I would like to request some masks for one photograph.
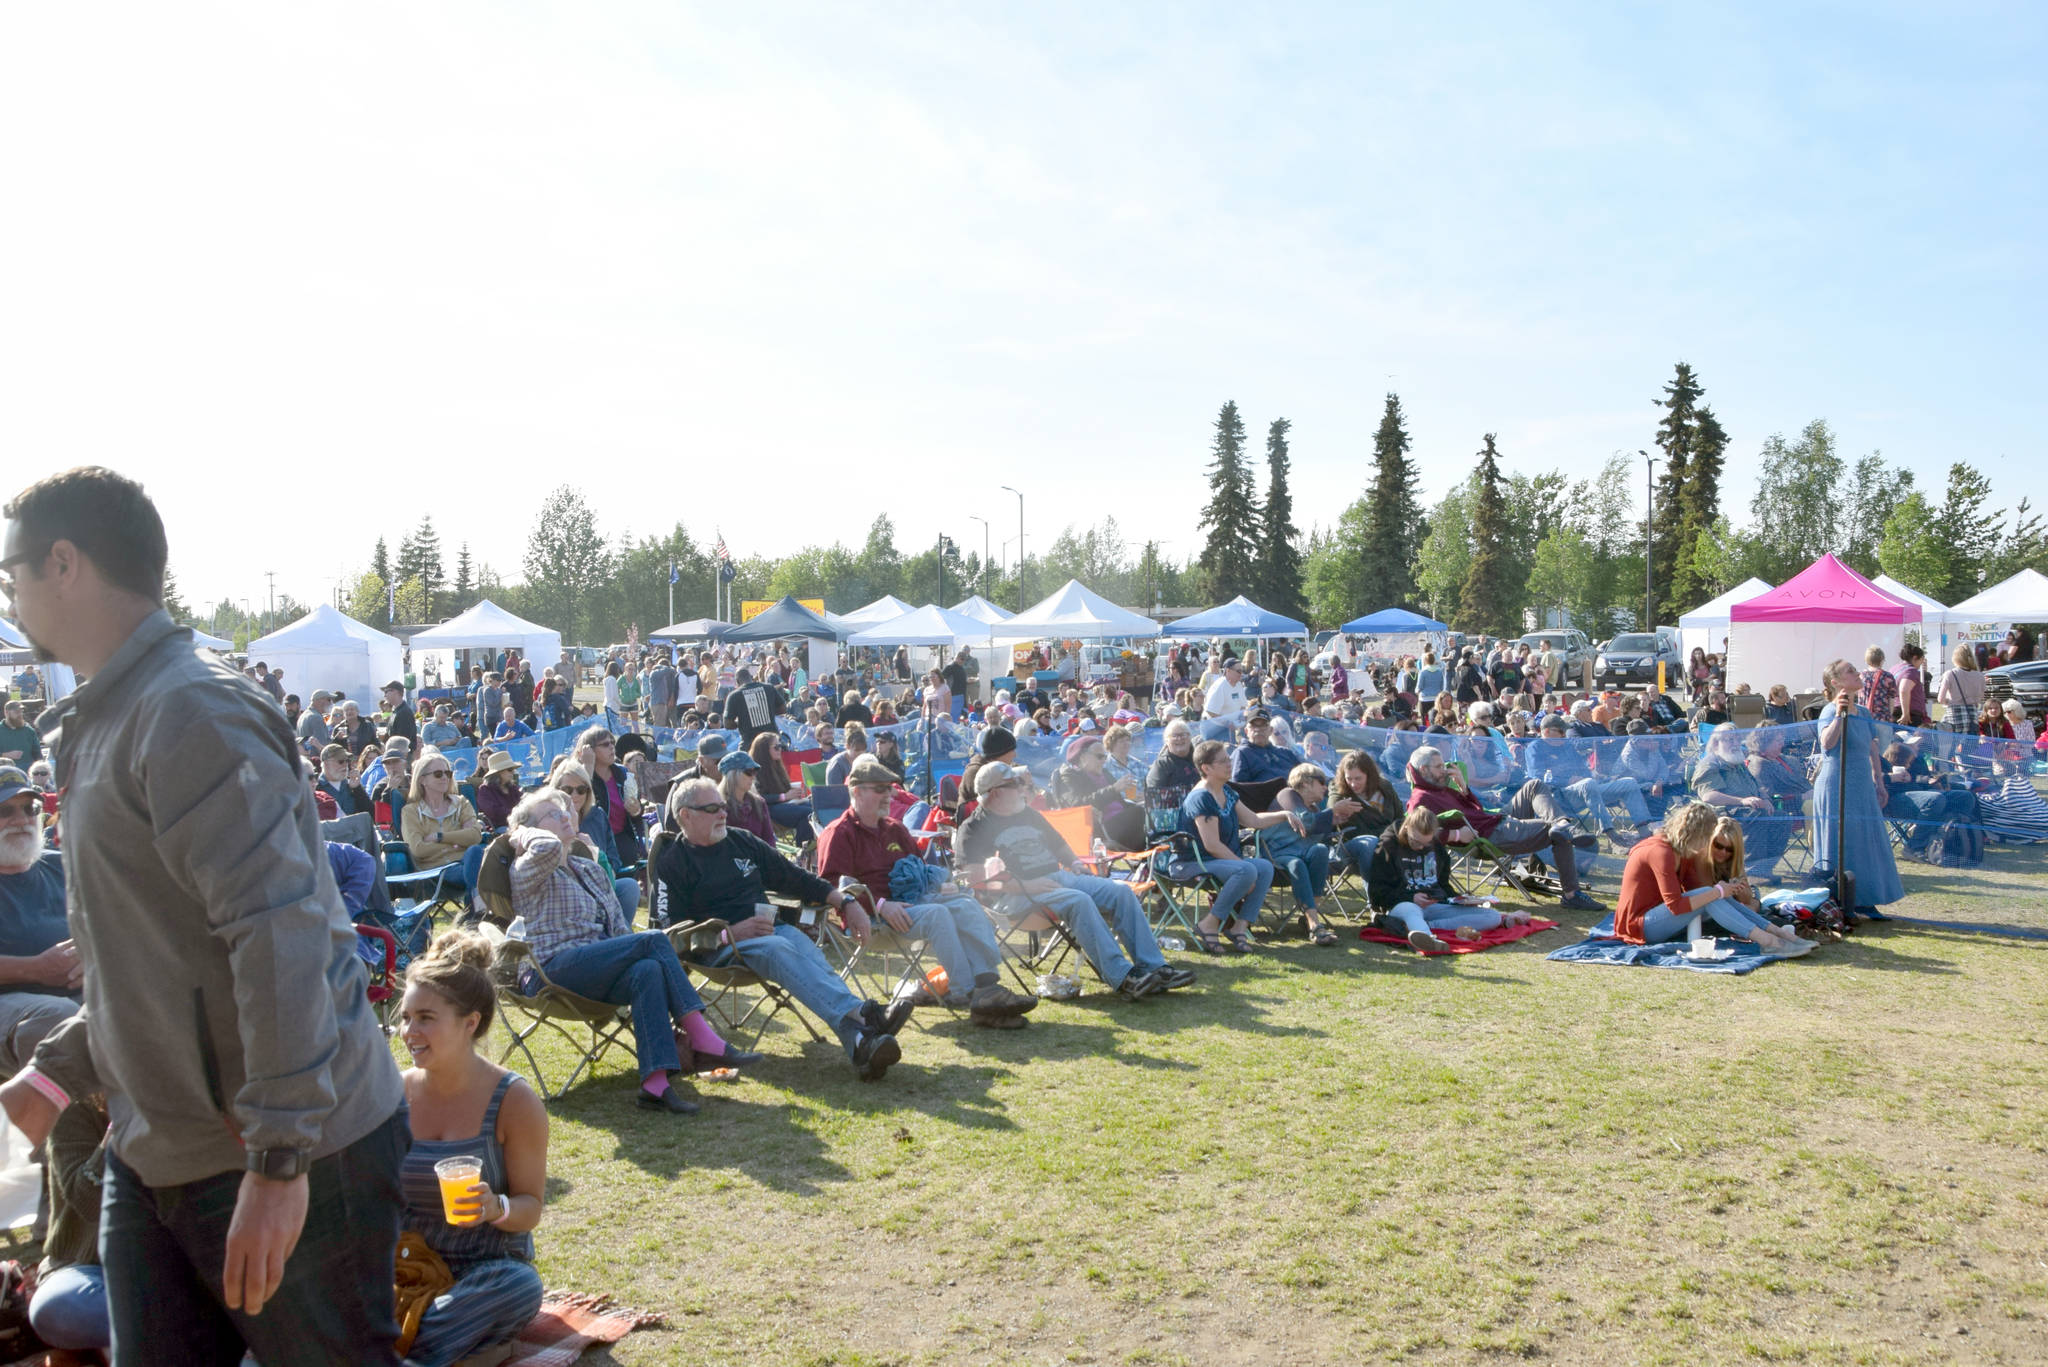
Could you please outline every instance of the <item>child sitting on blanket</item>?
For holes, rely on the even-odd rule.
[[[1443,951],[1450,947],[1436,932],[1448,929],[1462,941],[1478,941],[1483,931],[1506,925],[1522,925],[1533,918],[1526,911],[1499,912],[1455,893],[1449,882],[1449,856],[1438,840],[1440,825],[1437,815],[1424,807],[1408,812],[1392,839],[1383,839],[1374,853],[1367,880],[1368,897],[1379,918],[1380,928],[1395,934],[1405,933],[1411,946],[1420,951]]]

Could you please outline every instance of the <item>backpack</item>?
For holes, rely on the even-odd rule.
[[[1939,867],[1976,867],[1984,862],[1984,836],[1981,828],[1964,822],[1951,820],[1943,824],[1930,847],[1930,862]]]

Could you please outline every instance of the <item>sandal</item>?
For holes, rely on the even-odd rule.
[[[1194,943],[1202,953],[1212,956],[1220,956],[1226,952],[1217,932],[1191,931],[1191,936]]]
[[[1326,927],[1316,927],[1310,935],[1310,943],[1319,947],[1335,947],[1339,942],[1337,936]]]
[[[1234,953],[1247,954],[1255,952],[1257,947],[1248,933],[1240,931],[1225,936],[1231,946]]]

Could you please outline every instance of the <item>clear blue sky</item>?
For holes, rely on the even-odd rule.
[[[944,531],[978,545],[978,512],[1009,536],[1022,487],[1033,541],[1113,510],[1129,535],[1190,553],[1210,421],[1233,398],[1259,438],[1272,416],[1292,418],[1299,515],[1328,523],[1361,486],[1383,391],[1402,393],[1432,499],[1464,474],[1482,432],[1497,431],[1508,468],[1590,474],[1613,449],[1646,446],[1672,361],[1691,361],[1732,439],[1727,502],[1745,520],[1760,442],[1825,416],[1851,458],[1875,448],[1937,486],[1953,459],[1978,463],[2008,501],[2035,490],[2043,417],[2044,9],[2040,6],[1104,6],[185,5],[14,8],[0,23],[0,80],[13,206],[0,228],[0,359],[10,383],[0,422],[18,479],[90,459],[142,476],[164,503],[187,596],[261,598],[263,569],[308,599],[417,519],[407,472],[427,472],[438,525],[511,578],[539,498],[564,480],[586,488],[611,533],[720,525],[739,554],[861,536],[885,508],[908,544]],[[451,482],[460,471],[490,471],[490,500],[464,507]]]

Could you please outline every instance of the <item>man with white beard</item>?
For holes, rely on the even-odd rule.
[[[42,1039],[79,1010],[83,969],[66,923],[65,882],[59,854],[45,850],[40,796],[19,766],[0,766],[0,1076],[11,1076],[26,1063]]]

